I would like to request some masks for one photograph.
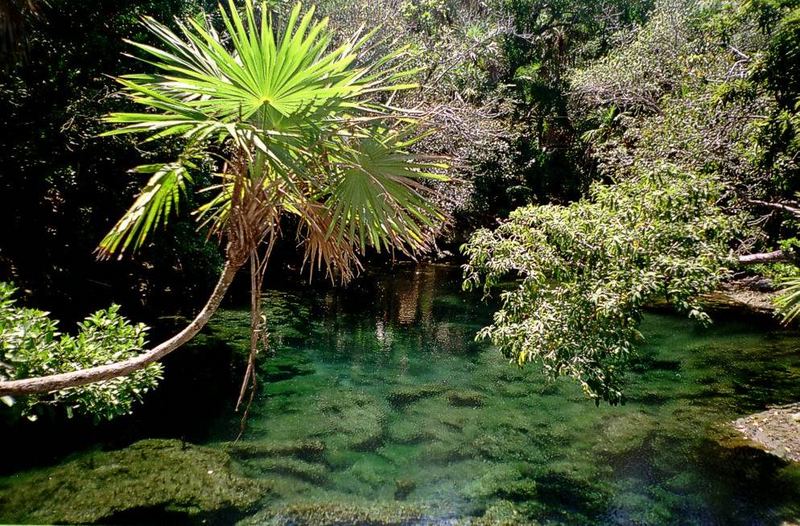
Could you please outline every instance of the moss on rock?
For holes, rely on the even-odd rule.
[[[246,459],[261,457],[268,457],[285,456],[294,457],[302,460],[317,461],[323,457],[325,450],[325,443],[319,440],[296,440],[292,441],[254,441],[240,442],[231,444],[227,447],[227,451],[237,458]]]
[[[416,482],[410,479],[397,479],[395,482],[395,490],[394,494],[395,500],[405,500],[416,488]]]
[[[446,395],[447,399],[451,406],[458,407],[481,407],[484,403],[484,397],[481,393],[473,391],[461,391],[451,390]]]
[[[519,510],[517,505],[509,501],[505,501],[501,500],[489,507],[483,515],[468,522],[469,526],[535,526],[539,522],[534,522],[527,516]],[[468,523],[464,522],[465,526]]]
[[[473,454],[460,442],[443,442],[437,441],[432,443],[424,445],[418,452],[418,461],[423,462],[429,462],[439,464],[448,464],[457,461],[472,458]]]
[[[0,488],[0,520],[39,523],[94,523],[139,510],[152,510],[196,516],[212,515],[220,513],[245,513],[272,489],[269,482],[248,479],[232,472],[229,454],[219,450],[187,444],[177,440],[143,440],[125,449],[108,452],[93,452],[59,466],[26,474],[23,481],[16,480],[12,491]]]
[[[402,419],[393,421],[389,427],[389,439],[396,443],[403,444],[415,444],[434,439],[435,435],[420,425],[420,422],[412,419]]]
[[[470,500],[479,499],[485,499],[498,496],[502,496],[506,493],[513,487],[520,484],[524,479],[518,467],[513,464],[494,464],[483,475],[477,478],[466,485],[463,490],[463,496]],[[535,487],[531,487],[531,492],[535,492]]]
[[[402,504],[357,504],[320,502],[321,503],[302,503],[290,505],[279,509],[267,509],[252,517],[240,523],[240,526],[253,526],[257,525],[274,526],[290,524],[297,526],[367,525],[374,526],[402,526],[421,522],[425,516],[425,510],[418,506]]]
[[[422,399],[438,395],[445,391],[445,387],[438,384],[426,384],[426,385],[402,387],[397,388],[391,391],[388,396],[389,403],[396,409],[402,409],[415,402]]]
[[[348,390],[330,389],[320,396],[318,405],[321,414],[317,422],[310,422],[308,425],[331,437],[326,442],[329,447],[335,450],[348,449],[356,451],[373,451],[383,444],[386,433],[386,412],[374,397],[358,392]]]

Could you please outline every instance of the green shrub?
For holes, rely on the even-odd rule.
[[[97,312],[78,324],[79,331],[75,336],[59,333],[57,320],[50,319],[47,312],[16,306],[13,296],[16,289],[9,283],[0,283],[0,381],[12,380],[68,372],[125,360],[134,356],[145,347],[147,328],[144,324],[132,324],[119,314],[118,304]],[[145,393],[156,386],[163,373],[161,364],[152,364],[127,376],[22,399],[22,413],[35,420],[37,407],[48,405],[60,405],[66,408],[67,415],[71,417],[74,411],[91,415],[98,419],[110,419],[130,412],[134,402],[141,400]],[[9,397],[4,397],[4,401],[11,406],[15,401]]]

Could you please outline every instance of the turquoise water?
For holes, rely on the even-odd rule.
[[[794,333],[721,320],[708,330],[679,318],[650,314],[642,327],[647,340],[627,389],[629,401],[621,407],[595,406],[570,382],[546,383],[533,365],[522,369],[508,363],[497,351],[472,337],[491,317],[491,307],[460,291],[458,269],[428,265],[361,279],[346,290],[299,289],[268,292],[266,310],[272,330],[270,355],[260,357],[259,376],[263,389],[253,402],[243,437],[236,443],[240,415],[229,412],[210,421],[202,447],[162,445],[176,474],[185,458],[188,479],[225,468],[225,477],[212,479],[221,502],[203,500],[188,486],[180,496],[174,486],[182,480],[161,475],[165,465],[140,446],[112,453],[84,453],[59,465],[0,480],[0,521],[49,521],[156,522],[275,524],[778,524],[800,520],[800,469],[745,445],[725,424],[733,418],[800,399],[800,341]],[[196,345],[207,353],[224,346],[236,356],[247,352],[248,312],[223,310]],[[128,483],[134,479],[168,499],[140,498]],[[202,462],[223,466],[206,470]],[[80,489],[91,482],[92,492]]]

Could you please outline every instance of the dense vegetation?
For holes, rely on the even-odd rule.
[[[698,297],[736,275],[756,273],[788,286],[780,305],[789,319],[797,314],[800,288],[796,263],[800,148],[800,4],[795,0],[692,1],[688,0],[492,0],[320,1],[317,13],[330,16],[329,30],[287,2],[260,8],[240,1],[221,13],[199,1],[153,0],[127,5],[53,0],[33,12],[20,5],[13,18],[15,39],[3,48],[5,69],[0,78],[0,184],[7,206],[1,207],[0,278],[17,284],[25,304],[44,306],[71,322],[112,302],[150,322],[158,311],[195,310],[221,268],[227,289],[237,269],[252,261],[254,358],[261,326],[259,294],[264,262],[275,252],[284,261],[323,263],[334,278],[346,278],[384,249],[417,254],[464,245],[466,286],[501,291],[501,308],[480,335],[491,339],[515,363],[537,362],[549,376],[572,375],[596,401],[622,402],[625,373],[640,343],[637,329],[644,309],[660,298],[699,322],[710,322]],[[7,287],[0,342],[1,381],[77,369],[59,367],[49,353],[33,368],[12,330],[19,315],[35,319],[37,330],[55,334],[53,321],[11,305]],[[139,339],[126,350],[115,346],[80,363],[81,367],[119,362],[123,351],[144,349]],[[140,252],[122,262],[95,262],[92,254],[99,243],[104,256],[137,246]],[[135,62],[123,54],[123,36],[135,42],[149,61]],[[109,398],[110,407],[129,408],[135,390],[125,388]],[[114,224],[141,184],[139,173],[151,178],[123,219]],[[98,387],[72,387],[64,392],[80,399]],[[150,140],[142,144],[119,132],[143,132]],[[206,221],[199,232],[189,212],[195,208]],[[69,402],[72,407],[98,413],[97,404]],[[119,319],[116,307],[92,319]],[[122,76],[123,98],[108,76]],[[223,239],[222,249],[206,239],[209,231]],[[278,63],[296,73],[288,82]],[[115,330],[133,328],[121,320]]]
[[[786,205],[798,189],[797,93],[790,87],[795,80],[797,52],[793,21],[799,11],[784,3],[746,3],[739,5],[671,1],[657,6],[644,26],[621,40],[606,56],[571,72],[572,115],[586,131],[583,136],[603,185],[593,187],[587,198],[563,207],[530,207],[518,210],[496,232],[478,231],[467,247],[470,284],[494,285],[511,272],[523,279],[518,290],[503,294],[503,308],[497,313],[494,324],[482,332],[521,363],[539,360],[552,375],[566,374],[576,377],[590,396],[616,403],[622,399],[620,382],[638,339],[636,329],[644,306],[662,297],[691,317],[708,322],[697,297],[716,288],[738,264],[736,255],[776,243],[786,248],[771,254],[774,259],[791,258],[795,230],[793,206]],[[785,212],[761,217],[764,208]],[[742,263],[759,258],[751,255],[741,258]],[[777,272],[795,272],[791,266]]]

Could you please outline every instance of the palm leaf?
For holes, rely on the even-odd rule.
[[[378,250],[394,248],[412,254],[427,249],[432,239],[431,233],[446,220],[430,199],[430,190],[421,181],[447,181],[447,177],[441,173],[446,166],[432,162],[421,162],[405,150],[413,133],[412,127],[399,131],[393,131],[382,128],[371,129],[368,134],[343,147],[336,160],[336,174],[332,181],[330,194],[325,201],[331,216],[328,235],[347,240],[357,244],[362,254],[370,244]]]
[[[800,277],[788,278],[782,281],[780,293],[775,301],[779,314],[782,315],[784,323],[788,324],[795,320],[800,314]]]
[[[226,35],[221,35],[205,20],[187,20],[173,30],[147,17],[143,22],[158,40],[156,45],[133,43],[139,58],[153,69],[153,73],[124,75],[118,79],[126,96],[146,110],[112,113],[104,120],[116,126],[105,135],[140,134],[146,142],[174,136],[194,145],[215,148],[229,156],[216,185],[200,190],[207,200],[196,212],[199,221],[214,234],[247,237],[239,246],[255,243],[280,231],[280,214],[287,213],[300,217],[300,231],[308,259],[348,275],[369,245],[379,250],[398,249],[411,255],[431,246],[433,232],[445,219],[432,203],[425,181],[444,180],[441,165],[412,155],[408,149],[421,138],[411,116],[380,103],[381,93],[414,88],[403,47],[365,66],[357,63],[374,33],[361,31],[333,50],[326,19],[315,21],[313,8],[304,12],[299,4],[295,5],[282,32],[275,31],[265,3],[258,14],[251,0],[246,0],[241,14],[231,0],[227,9],[219,8]],[[141,246],[151,231],[164,223],[178,205],[191,167],[180,162],[151,167],[153,175],[136,202],[103,241],[99,250],[105,255]]]
[[[104,238],[99,245],[100,257],[107,257],[116,252],[123,251],[132,244],[134,248],[139,248],[145,241],[149,233],[160,225],[165,224],[171,212],[178,211],[181,199],[186,195],[186,183],[192,180],[187,168],[191,163],[185,161],[173,163],[142,165],[132,171],[139,173],[149,173],[153,174],[144,188],[127,212]]]

